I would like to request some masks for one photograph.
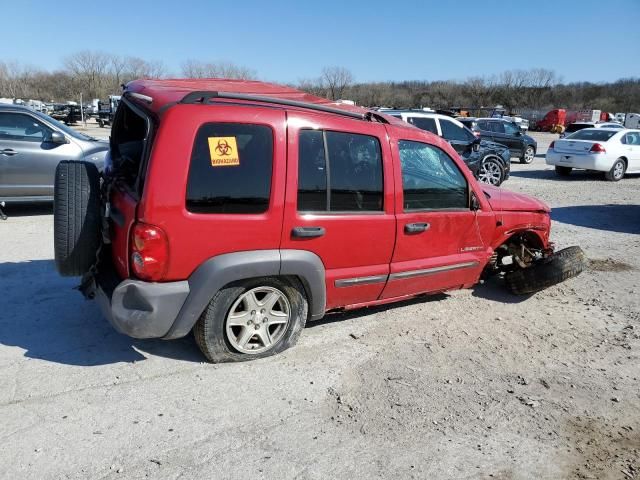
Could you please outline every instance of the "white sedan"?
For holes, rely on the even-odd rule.
[[[565,138],[552,142],[546,154],[546,164],[555,166],[555,170],[558,175],[565,176],[569,175],[573,169],[581,169],[605,172],[605,179],[612,181],[617,181],[623,178],[626,173],[640,173],[640,130],[612,128],[587,128],[574,133]]]

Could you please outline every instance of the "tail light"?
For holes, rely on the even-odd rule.
[[[598,143],[594,143],[590,150],[591,153],[606,153],[606,149],[600,144]]]
[[[555,141],[552,141],[548,148],[549,150],[553,150],[555,143]]]
[[[168,267],[169,253],[168,243],[166,235],[161,228],[152,225],[141,223],[136,223],[133,228],[131,236],[131,264],[134,274],[139,278],[144,280],[157,281],[161,280],[164,276]]]

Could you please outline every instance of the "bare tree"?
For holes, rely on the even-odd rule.
[[[84,50],[71,55],[65,58],[64,65],[70,73],[79,79],[82,90],[87,96],[87,98],[98,98],[104,94],[104,89],[105,79],[108,69],[110,59],[107,53],[96,51]]]
[[[236,65],[230,62],[203,62],[191,59],[186,61],[182,65],[182,76],[190,78],[219,78],[242,79],[254,79],[258,76],[255,71],[246,67]]]
[[[322,69],[321,77],[323,82],[326,86],[327,92],[332,100],[337,100],[341,98],[346,87],[353,83],[353,75],[349,70],[343,67],[334,66],[332,67],[326,67]]]

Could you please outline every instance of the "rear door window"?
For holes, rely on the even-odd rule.
[[[188,178],[186,200],[187,210],[196,213],[215,213],[252,214],[266,212],[269,205],[271,186],[273,155],[273,133],[269,127],[262,125],[227,123],[208,123],[199,128],[194,144]]]
[[[383,188],[382,157],[380,143],[376,137],[351,133],[314,130],[302,130],[299,137],[298,184],[298,211],[307,212],[342,212],[383,211]]]

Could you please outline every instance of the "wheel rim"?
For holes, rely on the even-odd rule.
[[[533,161],[534,157],[534,153],[533,148],[530,147],[526,149],[524,157],[526,162],[529,163]]]
[[[499,185],[501,178],[501,169],[495,162],[491,161],[487,161],[482,164],[479,171],[478,178],[480,182],[492,185]]]
[[[234,303],[230,309],[225,322],[226,337],[233,348],[242,353],[249,354],[258,354],[272,349],[281,339],[287,329],[291,314],[290,304],[284,293],[273,287],[260,286],[252,289],[242,294]]]
[[[619,161],[614,166],[613,176],[617,179],[621,178],[624,172],[624,166],[623,162]]]

